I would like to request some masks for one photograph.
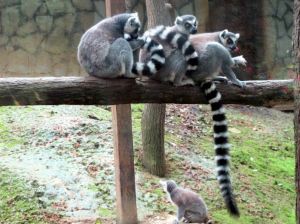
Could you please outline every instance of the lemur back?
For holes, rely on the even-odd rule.
[[[238,49],[237,44],[237,42],[241,34],[237,33],[229,32],[226,28],[225,30],[216,32],[206,33],[201,33],[193,35],[191,35],[189,39],[192,44],[194,48],[198,49],[202,48],[205,44],[205,43],[212,42],[217,42],[223,45],[230,52],[234,51]]]
[[[78,48],[78,60],[80,64],[86,71],[89,75],[105,78],[115,78],[123,75],[127,77],[132,77],[131,70],[133,63],[133,58],[132,49],[129,43],[124,38],[124,33],[128,33],[136,36],[140,26],[137,14],[124,13],[107,18],[101,21],[86,31],[81,38]]]
[[[177,220],[175,221],[180,222],[183,218],[185,222],[190,223],[211,223],[208,217],[208,210],[206,205],[204,201],[199,195],[194,192],[190,190],[179,187],[176,184],[173,180],[169,180],[164,182],[162,181],[161,183],[163,186],[171,202],[176,205],[178,209],[177,214]]]
[[[133,61],[133,55],[132,51],[141,47],[145,44],[143,39],[138,37],[138,33],[141,25],[137,13],[123,13],[125,14],[120,14],[104,19],[86,31],[81,38],[78,48],[78,60],[80,64],[86,71],[90,75],[105,78],[115,78],[119,76],[124,76],[130,78],[138,77],[133,72],[137,66]],[[150,75],[157,72],[164,63],[165,61],[164,54],[161,47],[151,48],[151,61],[146,64],[138,64],[144,68],[147,68],[140,72],[144,75]],[[150,63],[156,60],[158,63]],[[157,43],[153,43],[154,45],[158,45]],[[161,56],[160,60],[157,59]]]

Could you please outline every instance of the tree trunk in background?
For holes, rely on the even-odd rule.
[[[164,145],[164,132],[165,114],[166,104],[146,104],[143,113],[141,127],[142,125],[142,133],[143,155],[143,164],[149,173],[159,176],[165,176],[166,170],[165,154]],[[161,24],[168,25],[172,24],[170,16],[168,12],[165,7],[165,1],[163,0],[151,1],[153,0],[146,0],[146,4],[148,21],[148,29],[157,25]]]
[[[164,130],[165,114],[166,104],[146,104],[143,112],[142,121],[142,132],[143,154],[143,164],[147,171],[154,175],[161,176],[161,177],[165,176],[166,170],[165,154],[164,145]]]
[[[296,201],[296,215],[297,223],[300,224],[300,0],[295,0],[294,3],[294,24],[293,43],[295,59],[295,69],[296,73],[295,80],[295,111],[294,109],[295,115],[294,119],[295,125],[295,133],[296,155],[296,188],[296,192],[297,196]]]

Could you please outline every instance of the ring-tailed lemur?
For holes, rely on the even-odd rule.
[[[133,51],[143,46],[145,43],[143,38],[138,38],[138,34],[141,25],[137,13],[123,13],[104,19],[86,31],[81,38],[78,48],[78,60],[80,64],[86,71],[90,75],[102,78],[115,78],[120,76],[124,76],[130,78],[138,77],[131,72],[137,66],[133,60]],[[149,49],[151,53],[150,63],[143,65],[145,72],[141,71],[143,75],[150,75],[157,72],[161,68],[165,61],[162,47],[158,44],[154,43],[155,47]],[[158,61],[157,63],[153,63],[154,60]],[[155,60],[160,57],[161,60]],[[139,65],[141,67],[140,62]]]
[[[205,43],[212,42],[217,42],[221,44],[226,48],[227,48],[229,52],[237,52],[239,49],[237,45],[238,40],[240,36],[240,34],[231,32],[226,29],[225,30],[216,32],[207,33],[203,33],[192,35],[191,35],[189,39],[192,44],[194,48],[199,50],[204,47],[205,47]],[[242,55],[231,58],[234,60],[236,66],[240,64],[245,66],[246,65],[246,61],[243,55]]]
[[[150,76],[156,74],[158,70],[162,68],[165,63],[165,56],[162,45],[161,45],[152,39],[148,36],[143,36],[145,43],[141,48],[147,51],[151,54],[149,61],[146,63],[138,62],[134,64],[132,69],[132,73],[138,75]]]
[[[190,36],[190,40],[195,48],[197,48],[197,45],[200,45],[200,48],[203,43],[212,42],[210,41],[218,42],[228,49],[230,52],[238,50],[237,44],[238,38],[239,40],[240,35],[239,33],[235,33],[231,32],[226,29],[222,31],[213,32],[209,33],[201,33]]]
[[[179,49],[174,50],[172,45],[166,42],[160,41],[164,48],[165,52],[169,52],[166,58],[166,62],[162,69],[150,78],[163,82],[171,82],[175,85],[179,85],[201,83],[201,90],[211,106],[213,116],[214,128],[215,155],[217,167],[217,177],[226,206],[228,210],[232,215],[239,216],[239,211],[233,194],[229,170],[229,164],[230,158],[229,154],[230,146],[228,142],[227,122],[224,109],[221,100],[221,95],[217,90],[213,81],[219,74],[222,71],[231,82],[240,87],[244,86],[243,82],[237,79],[236,76],[232,70],[232,68],[237,62],[231,56],[228,50],[222,45],[216,42],[201,43],[204,45],[195,45],[195,48],[198,54],[198,68],[188,77],[185,75],[187,68],[186,58]],[[147,52],[141,52],[143,58],[147,58]]]
[[[198,55],[197,53],[191,44],[188,39],[189,35],[197,32],[197,28],[198,24],[196,17],[192,15],[185,15],[181,16],[177,16],[173,26],[171,27],[159,26],[149,31],[149,35],[156,40],[161,42],[165,42],[171,44],[175,48],[180,50],[185,57],[187,64],[186,75],[188,76],[194,72],[197,68],[198,64]]]
[[[203,223],[208,224],[212,223],[208,216],[208,210],[206,205],[203,199],[199,195],[194,192],[190,190],[179,187],[173,180],[168,180],[166,181],[160,181],[161,185],[162,185],[164,190],[168,195],[169,200],[177,206],[177,215],[176,219],[173,224],[178,223],[184,219],[183,222],[188,223]]]

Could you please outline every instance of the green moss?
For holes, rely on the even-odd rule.
[[[36,223],[40,224],[47,223],[42,220],[42,216],[41,212],[40,207],[37,200],[33,195],[33,193],[25,183],[21,180],[13,176],[13,174],[6,170],[0,168],[0,223]]]
[[[10,128],[8,124],[8,120],[4,119],[2,116],[2,115],[6,115],[6,113],[9,113],[10,109],[9,107],[0,107],[0,137],[1,135],[0,142],[0,147],[3,148],[11,148],[19,144],[22,144],[23,142],[21,138],[15,134],[14,135],[14,131]]]
[[[207,200],[213,220],[223,224],[244,223],[295,223],[295,199],[294,178],[295,166],[294,153],[293,130],[292,120],[287,122],[278,120],[278,118],[271,118],[272,114],[267,117],[260,117],[260,113],[249,114],[230,109],[227,114],[230,126],[230,142],[232,146],[231,154],[232,158],[232,172],[235,192],[242,215],[240,219],[235,219],[231,218],[223,207],[223,201],[219,193],[216,181],[203,183],[202,196]],[[166,134],[166,141],[170,141],[177,144],[183,143],[188,138],[192,146],[192,151],[198,155],[212,158],[214,154],[211,128],[210,128],[206,134],[201,136],[187,136],[183,139],[172,133]],[[175,168],[180,169],[180,161],[175,159],[179,153],[172,153],[173,149],[170,149],[171,165],[176,170],[172,170],[171,177],[179,182],[186,182],[185,176]],[[190,158],[185,158],[181,155],[181,163],[187,163],[196,157],[189,154]],[[217,187],[213,195],[205,195],[205,189],[209,189]],[[211,127],[211,121],[207,121],[207,126]],[[190,186],[196,183],[190,180]]]
[[[134,148],[141,148],[142,143],[141,130],[141,122],[142,114],[144,106],[144,104],[133,104],[131,105],[132,113],[132,125],[133,137]]]
[[[99,209],[99,213],[101,218],[114,218],[115,216],[115,212],[117,211],[114,211],[114,209],[107,208],[101,207]]]
[[[230,113],[230,119],[234,122],[243,119],[250,121],[253,125],[261,123],[261,127],[257,129],[247,125],[236,127],[242,132],[238,134],[232,133],[231,141],[234,147],[232,151],[232,160],[235,183],[237,183],[236,190],[245,200],[239,202],[243,214],[241,220],[235,221],[225,217],[229,216],[217,211],[213,213],[215,220],[225,223],[295,223],[295,217],[294,210],[295,206],[294,173],[295,171],[294,148],[292,139],[286,137],[292,133],[292,125],[285,127],[276,127],[276,131],[272,130],[266,130],[269,126],[268,121],[263,121],[252,116],[250,117],[233,114]],[[243,185],[247,183],[247,186]]]
[[[169,128],[165,135],[168,174],[166,178],[173,179],[177,182],[199,192],[206,201],[211,215],[214,221],[224,224],[281,223],[290,224],[295,223],[295,198],[294,175],[295,170],[293,132],[292,118],[288,122],[285,118],[273,117],[273,114],[263,116],[258,112],[245,113],[235,109],[228,109],[228,118],[230,126],[230,142],[232,146],[231,154],[232,158],[232,173],[235,193],[241,212],[240,220],[231,218],[226,211],[213,173],[205,173],[202,169],[190,168],[192,164],[198,164],[205,157],[212,163],[214,152],[210,114],[201,113],[202,119],[198,124],[203,134],[192,132],[183,136],[179,129],[184,121],[178,116],[171,117],[171,122],[175,127]],[[39,206],[33,197],[28,197],[31,193],[21,181],[13,177],[6,171],[1,170],[0,179],[0,220],[9,223],[32,223],[44,223],[40,217]],[[139,151],[135,155],[137,175],[137,189],[139,212],[156,214],[162,212],[174,213],[175,207],[166,200],[165,194],[159,184],[159,178],[146,174],[140,162],[141,134],[141,121],[143,104],[134,104],[132,108],[132,119],[134,138],[134,147]],[[37,115],[36,110],[47,110],[50,118],[52,113],[62,111],[66,113],[71,113],[81,108],[74,107],[72,111],[67,111],[62,107],[32,107],[22,108],[23,112],[16,112],[20,107],[11,108],[5,107],[0,107],[0,147],[11,148],[23,142],[22,137],[12,131],[14,127],[9,121],[7,114],[16,113],[18,120],[26,120],[29,115],[33,117]],[[105,204],[98,209],[101,217],[115,219],[114,200],[111,196],[111,188],[101,187],[92,184],[89,188],[111,198],[105,198]],[[106,122],[111,120],[111,113],[108,107],[90,107],[81,111],[84,116],[92,115]],[[212,169],[215,167],[209,167],[204,163],[200,163],[203,169]]]

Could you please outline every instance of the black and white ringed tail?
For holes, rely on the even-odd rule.
[[[165,42],[172,44],[170,45],[180,50],[184,56],[187,63],[186,76],[190,76],[198,67],[198,54],[188,39],[188,36],[181,33],[173,30],[169,27],[161,26],[156,27],[150,34],[154,36],[162,41],[167,41]]]
[[[229,166],[230,161],[230,157],[229,153],[230,149],[230,145],[228,141],[228,127],[224,108],[221,101],[221,96],[220,92],[216,88],[216,86],[213,81],[206,81],[201,84],[201,89],[205,96],[211,107],[212,113],[213,126],[214,134],[214,141],[215,157],[216,163],[217,177],[220,187],[222,195],[225,201],[226,206],[228,210],[231,214],[235,216],[239,216],[239,212],[232,190],[232,186],[230,176],[230,170]]]
[[[144,45],[141,47],[151,54],[150,59],[147,63],[138,62],[134,63],[132,69],[132,73],[138,75],[151,76],[157,73],[158,70],[162,68],[165,63],[165,56],[162,45],[161,45],[149,37],[148,33],[146,32],[143,37],[139,37],[135,38],[132,35],[125,33],[123,38],[129,41],[136,39],[141,39],[144,41]]]

